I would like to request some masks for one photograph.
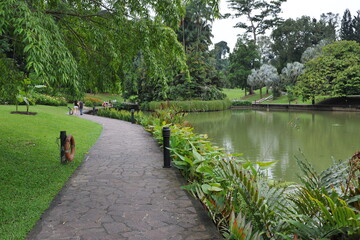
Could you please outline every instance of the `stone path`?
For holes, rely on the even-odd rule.
[[[43,214],[42,218],[28,235],[27,239],[66,239],[71,240],[92,239],[157,240],[210,240],[222,239],[220,235],[199,202],[179,188],[185,184],[184,180],[175,168],[163,168],[163,156],[159,147],[149,134],[140,126],[126,122],[117,120],[88,115],[83,115],[82,117],[102,124],[104,128],[101,136],[89,153],[86,159],[56,198],[49,209]]]

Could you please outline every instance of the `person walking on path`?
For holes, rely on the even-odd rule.
[[[77,100],[75,100],[74,103],[74,112],[73,110],[74,115],[78,115],[78,113],[79,105]]]
[[[84,105],[83,101],[80,101],[79,103],[80,115],[83,115],[83,109]]]
[[[31,240],[56,239],[137,240],[218,240],[223,239],[199,202],[193,198],[180,187],[187,184],[176,168],[163,168],[163,156],[158,144],[154,140],[141,126],[118,120],[84,114],[80,117],[97,122],[103,126],[103,131],[100,138],[90,151],[82,164],[52,203],[50,208],[43,215],[41,219],[26,238]]]

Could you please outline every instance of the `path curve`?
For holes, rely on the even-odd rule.
[[[122,121],[84,114],[81,117],[103,124],[103,131],[97,142],[90,151],[85,160],[52,203],[49,209],[43,214],[42,218],[28,235],[27,239],[49,239],[88,240],[93,239],[100,240],[104,239],[145,240],[216,240],[222,238],[198,201],[189,196],[180,186],[185,185],[185,181],[175,168],[163,168],[163,156],[159,147],[149,133],[145,132],[141,126]]]

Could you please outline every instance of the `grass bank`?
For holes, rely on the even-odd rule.
[[[30,106],[30,112],[37,112],[37,115],[30,115],[10,114],[11,111],[15,111],[15,106],[0,106],[0,127],[1,131],[0,148],[0,239],[24,239],[26,235],[32,228],[38,220],[43,212],[48,208],[51,201],[62,188],[64,184],[80,164],[85,155],[96,141],[100,134],[102,127],[96,123],[73,116],[67,115],[67,107]],[[63,129],[74,136],[76,143],[76,153],[74,161],[65,165],[60,164],[59,153],[59,147],[56,140]]]
[[[230,100],[238,99],[252,102],[261,99],[260,96],[260,91],[255,89],[254,94],[245,96],[245,94],[244,90],[240,89],[228,89],[224,88],[223,91],[227,96]],[[261,103],[265,104],[289,104],[288,98],[285,94],[275,99],[270,99]],[[301,97],[299,97],[289,103],[292,104],[312,104],[311,100],[309,100],[303,101]],[[317,96],[316,99],[316,103],[320,102],[331,97],[327,96]],[[264,98],[269,96],[273,94],[271,92],[270,90],[268,94],[266,94],[266,89],[265,86],[262,90],[262,97]]]
[[[108,102],[110,100],[116,100],[118,102],[123,102],[124,100],[120,95],[112,94],[103,93],[95,94],[86,93],[85,96],[86,97],[90,97],[99,99],[103,101]]]

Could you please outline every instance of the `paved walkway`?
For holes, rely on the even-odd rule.
[[[202,208],[200,204],[179,187],[185,184],[184,180],[175,168],[163,169],[163,156],[159,147],[149,134],[140,126],[126,122],[117,120],[88,115],[83,115],[82,117],[102,124],[104,128],[101,136],[89,153],[86,159],[56,198],[49,209],[43,214],[42,218],[29,234],[27,239],[69,239],[93,239],[100,240],[105,239],[144,240],[208,240],[222,239],[210,219]]]

